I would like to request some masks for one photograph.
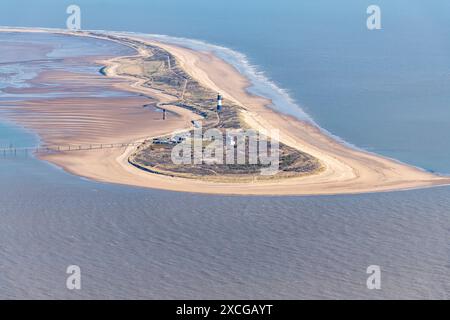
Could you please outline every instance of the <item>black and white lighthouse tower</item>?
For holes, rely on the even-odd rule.
[[[222,110],[222,99],[223,101],[221,94],[219,93],[217,97],[217,112],[221,112]]]

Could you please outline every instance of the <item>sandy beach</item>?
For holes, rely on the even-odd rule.
[[[55,153],[41,156],[43,160],[49,161],[74,174],[98,181],[144,187],[177,191],[218,194],[292,195],[347,194],[399,190],[450,184],[450,179],[432,174],[400,162],[349,147],[327,135],[314,125],[274,111],[268,107],[270,100],[249,94],[246,90],[250,84],[234,67],[210,53],[197,51],[169,44],[117,33],[121,36],[159,46],[175,56],[184,70],[205,87],[223,94],[225,98],[234,102],[244,109],[243,114],[246,123],[254,129],[279,129],[281,142],[317,158],[324,165],[324,170],[316,174],[283,180],[246,183],[217,183],[157,175],[139,169],[129,164],[128,158],[135,151],[135,147],[89,151]],[[165,107],[176,114],[161,122],[159,115],[143,108],[143,104],[148,103],[148,97],[137,98],[115,98],[59,99],[59,108],[46,107],[41,103],[28,102],[18,108],[28,112],[10,116],[14,121],[35,131],[48,144],[102,143],[140,141],[191,127],[191,121],[200,117],[187,110],[173,106]],[[144,79],[117,75],[118,58],[98,62],[108,66],[107,78],[100,76],[78,80],[90,86],[112,86],[120,90],[137,93],[150,97],[156,101],[170,104],[174,99],[170,96],[143,86]],[[42,75],[40,80],[59,82],[67,79],[68,73],[49,73]],[[46,30],[29,29],[0,29],[0,31],[50,32]],[[136,53],[136,57],[145,57],[148,53],[143,49]],[[69,135],[63,130],[68,127],[72,128]],[[55,102],[48,102],[50,107]]]

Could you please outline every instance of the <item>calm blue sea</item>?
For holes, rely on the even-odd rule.
[[[448,298],[450,291],[450,217],[450,187],[414,191],[346,196],[306,197],[231,197],[196,195],[125,187],[91,182],[70,175],[29,155],[0,157],[0,298],[387,298]],[[417,0],[376,1],[382,11],[382,30],[368,31],[366,27],[366,7],[374,1],[357,0],[275,1],[217,1],[195,0],[113,1],[77,0],[82,12],[82,28],[150,33],[200,40],[218,46],[212,48],[254,78],[253,90],[272,97],[278,109],[301,116],[307,116],[331,133],[357,146],[433,171],[450,175],[450,2],[443,0],[428,2]],[[1,1],[0,6],[0,25],[20,26],[65,27],[65,9],[72,1],[37,1]],[[36,144],[37,138],[8,122],[0,124],[0,146],[14,142],[20,145]],[[81,265],[84,288],[76,293],[65,289],[65,268],[71,264]],[[373,264],[381,265],[382,290],[366,290],[366,267]],[[62,40],[63,48],[81,49],[84,44]],[[180,40],[192,46],[207,46],[203,43]],[[2,76],[0,86],[7,84]]]
[[[322,0],[312,1],[280,0],[220,1],[198,0],[187,1],[175,0],[132,1],[116,0],[78,0],[82,15],[82,28],[142,32],[197,39],[233,49],[246,55],[248,60],[283,89],[318,123],[332,133],[360,147],[433,171],[450,174],[450,89],[450,2],[446,0],[381,0],[375,1],[381,8],[382,30],[370,31],[366,28],[367,8],[374,0],[348,0],[342,1]],[[56,0],[22,1],[1,1],[0,6],[0,25],[37,26],[64,28],[67,15],[64,9],[74,1]]]

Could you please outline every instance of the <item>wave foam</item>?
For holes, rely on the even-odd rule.
[[[278,111],[315,124],[313,120],[290,95],[288,91],[280,87],[271,79],[267,75],[260,67],[251,63],[249,58],[245,54],[223,46],[208,43],[204,41],[200,40],[156,34],[148,34],[128,32],[119,32],[123,34],[135,35],[140,37],[185,47],[198,51],[204,51],[211,52],[235,67],[243,75],[250,80],[251,86],[247,89],[250,93],[268,98],[273,102],[270,107]]]

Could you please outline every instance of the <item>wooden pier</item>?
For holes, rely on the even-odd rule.
[[[85,151],[106,149],[121,148],[126,148],[132,146],[139,146],[146,141],[140,141],[138,142],[114,143],[93,144],[65,145],[45,145],[33,147],[16,147],[12,145],[8,147],[0,147],[0,156],[5,156],[16,155],[20,153],[29,153],[38,154],[47,153],[68,152]]]

